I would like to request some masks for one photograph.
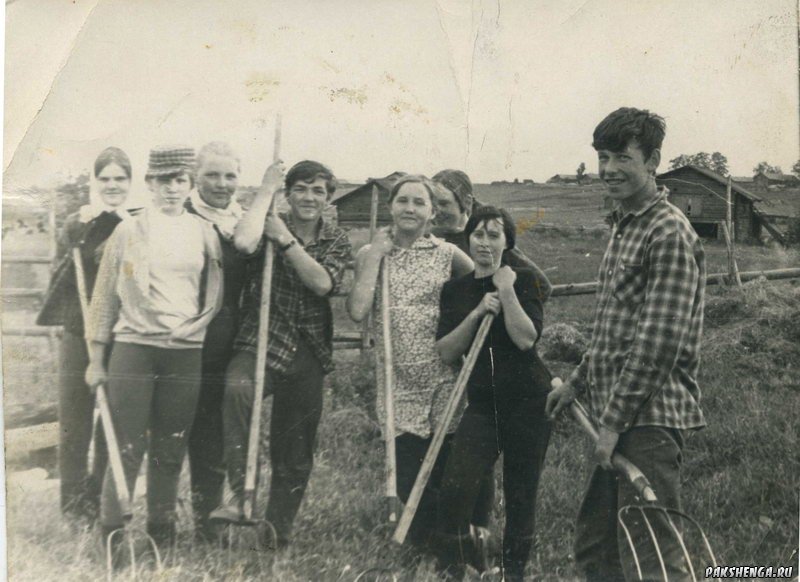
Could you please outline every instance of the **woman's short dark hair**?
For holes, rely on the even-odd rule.
[[[113,163],[121,167],[130,180],[132,176],[132,168],[130,160],[127,154],[119,148],[115,147],[106,147],[97,157],[94,163],[94,176],[96,177],[109,165]]]
[[[498,220],[502,221],[503,230],[506,238],[507,245],[506,250],[515,249],[516,231],[515,223],[509,213],[504,209],[488,205],[477,207],[469,218],[464,231],[468,239],[475,230],[482,224],[491,220]]]
[[[434,190],[435,186],[431,181],[431,180],[423,175],[406,175],[399,179],[390,190],[388,202],[390,206],[393,200],[404,185],[411,183],[415,183],[422,184],[428,193],[431,204],[433,206],[434,196]]]
[[[608,150],[612,152],[621,152],[626,148],[631,140],[635,140],[644,155],[645,160],[649,159],[653,151],[661,148],[665,135],[666,127],[665,120],[657,114],[635,108],[623,107],[609,114],[594,130],[592,147],[596,150]]]
[[[326,190],[329,196],[335,192],[337,185],[336,179],[332,171],[322,164],[316,161],[304,160],[294,165],[287,173],[285,180],[286,193],[288,194],[292,187],[298,182],[312,182],[319,177],[323,178],[325,181]]]

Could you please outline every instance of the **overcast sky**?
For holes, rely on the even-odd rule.
[[[447,166],[466,170],[475,181],[521,178],[544,180],[556,173],[573,173],[581,161],[596,172],[596,157],[590,145],[593,128],[608,113],[619,106],[647,107],[668,119],[663,162],[682,153],[721,151],[728,157],[733,174],[747,175],[761,159],[789,170],[799,156],[797,2],[793,0],[673,0],[658,3],[635,0],[360,0],[273,2],[261,0],[99,0],[17,0],[7,5],[4,165],[8,185],[46,184],[56,176],[88,168],[99,151],[108,145],[119,145],[132,156],[136,183],[142,180],[149,147],[164,143],[187,143],[197,147],[212,139],[228,140],[242,155],[242,183],[257,184],[272,154],[274,115],[283,113],[282,157],[288,164],[308,157],[328,163],[339,177],[356,181],[400,170],[430,174]]]

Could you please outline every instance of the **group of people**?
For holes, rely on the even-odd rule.
[[[536,497],[555,416],[583,392],[600,434],[592,477],[577,520],[576,561],[588,580],[630,579],[632,570],[616,526],[616,508],[631,501],[634,490],[614,476],[609,459],[615,450],[625,452],[652,481],[665,505],[680,508],[680,473],[684,431],[704,426],[696,380],[705,276],[702,246],[687,220],[654,182],[666,126],[660,116],[626,107],[611,113],[596,129],[593,142],[610,196],[619,201],[619,213],[600,271],[593,339],[580,365],[564,385],[551,391],[551,374],[536,352],[551,286],[542,270],[516,247],[515,223],[505,209],[479,204],[465,172],[445,169],[431,178],[411,174],[398,180],[387,197],[392,223],[355,254],[355,277],[345,305],[352,320],[371,319],[376,346],[377,415],[385,421],[383,342],[387,336],[392,344],[397,491],[407,501],[461,365],[485,316],[494,316],[466,386],[466,405],[452,421],[408,534],[415,548],[433,548],[439,572],[448,579],[463,579],[468,564],[485,569],[488,528],[494,501],[494,466],[502,453],[505,524],[502,540],[502,571],[507,580],[521,580],[533,545]],[[105,385],[129,491],[133,489],[144,455],[147,451],[147,531],[162,549],[175,545],[178,480],[188,450],[196,539],[215,540],[222,524],[242,522],[248,433],[254,402],[263,270],[267,249],[274,249],[267,338],[266,393],[272,396],[270,439],[271,482],[265,518],[274,526],[278,548],[291,544],[293,526],[312,470],[316,435],[323,408],[323,378],[333,369],[331,296],[341,290],[344,272],[353,257],[347,232],[322,217],[337,185],[332,171],[316,161],[302,161],[285,171],[282,161],[272,163],[246,212],[235,199],[241,162],[228,145],[216,141],[201,148],[159,147],[151,150],[145,179],[153,199],[145,209],[126,208],[132,165],[122,150],[109,147],[95,160],[92,201],[66,220],[60,244],[63,259],[55,271],[38,323],[64,326],[59,398],[61,507],[67,517],[99,521],[104,536],[124,526],[100,425],[92,426],[95,387]],[[85,272],[90,304],[84,327],[76,277]],[[289,212],[271,213],[271,199],[283,190]],[[87,469],[88,448],[94,432],[94,467]],[[82,270],[71,262],[73,248],[79,248]],[[232,497],[222,500],[226,475]],[[681,561],[667,553],[677,575]]]

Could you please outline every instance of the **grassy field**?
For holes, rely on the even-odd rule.
[[[796,565],[800,467],[797,419],[800,415],[800,286],[793,282],[773,283],[756,281],[741,289],[709,288],[701,378],[708,428],[688,438],[683,488],[686,511],[704,525],[721,564]],[[263,555],[243,549],[235,553],[191,543],[191,519],[185,511],[180,513],[181,546],[161,575],[152,575],[152,580],[245,580],[249,579],[354,581],[367,568],[389,568],[404,580],[435,580],[430,558],[417,562],[411,552],[392,545],[382,506],[382,444],[372,408],[374,389],[370,354],[359,356],[357,352],[338,352],[337,369],[326,381],[326,400],[314,472],[296,525],[295,542],[288,551]],[[60,521],[55,480],[18,484],[11,479],[8,492],[9,576],[11,580],[100,580],[106,576],[93,532],[75,532]],[[537,518],[537,542],[528,571],[531,580],[570,580],[576,578],[571,546],[575,516],[588,472],[587,441],[567,419],[560,420],[553,437],[540,490]],[[545,214],[565,217],[561,224],[543,221],[520,235],[519,245],[545,269],[554,283],[592,281],[606,242],[599,203],[588,203],[584,194],[558,191],[553,197],[563,203]],[[51,354],[46,339],[8,339],[3,342],[6,402],[34,402],[56,396],[48,366]],[[554,298],[546,307],[546,325],[567,322],[586,332],[591,321],[592,296]],[[740,245],[736,251],[741,270],[800,266],[798,252]],[[717,242],[706,244],[710,272],[726,270],[725,248]],[[3,322],[30,317],[30,305],[6,306]],[[500,539],[502,496],[498,496],[491,532]],[[536,202],[513,212],[518,220],[538,213]],[[571,364],[551,360],[551,368],[560,375],[570,372]],[[135,524],[143,525],[144,499],[137,497]],[[337,307],[337,324],[355,329]],[[182,481],[182,498],[186,500],[186,475]]]

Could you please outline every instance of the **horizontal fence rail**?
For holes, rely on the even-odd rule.
[[[362,349],[370,345],[367,329],[360,332],[338,333],[333,338],[333,349]],[[800,267],[783,269],[741,272],[740,276],[742,283],[763,277],[769,280],[776,280],[796,278],[800,277]],[[4,327],[2,333],[7,336],[38,337],[52,337],[61,333],[61,329],[57,327],[19,326]],[[556,297],[594,294],[597,290],[597,281],[553,285],[552,296]],[[45,289],[5,288],[2,292],[2,298],[40,298],[45,294]],[[20,256],[3,258],[4,262],[15,263],[31,263],[46,264],[52,261],[46,257],[25,257]],[[728,280],[729,273],[716,273],[707,275],[707,285],[725,284]],[[348,291],[342,290],[332,295],[339,298],[348,296]],[[354,264],[350,263],[346,267],[351,270]]]

